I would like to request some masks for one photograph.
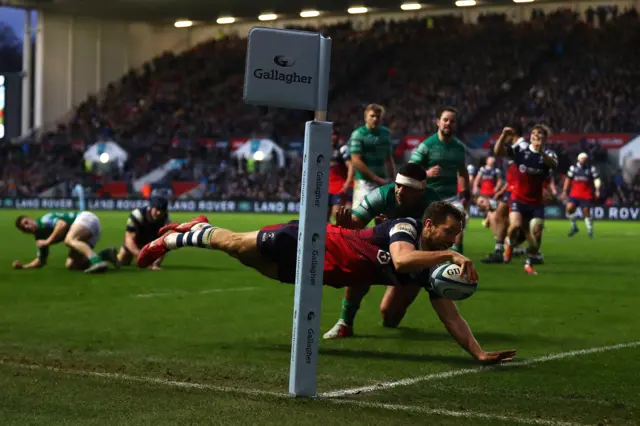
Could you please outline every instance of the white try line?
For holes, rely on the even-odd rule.
[[[472,411],[458,411],[417,406],[381,403],[358,401],[359,400],[335,399],[330,399],[333,403],[352,405],[360,407],[383,409],[394,411],[410,412],[438,416],[463,418],[468,419],[480,419],[496,421],[503,421],[511,424],[516,423],[532,425],[557,426],[581,426],[581,424],[550,419],[533,417],[523,417],[519,415],[505,414],[495,414]]]
[[[245,291],[249,291],[256,290],[256,287],[236,287],[232,288],[225,288],[211,289],[193,292],[182,291],[178,290],[178,291],[166,292],[152,293],[138,294],[131,296],[137,298],[149,298],[156,297],[177,296],[200,295],[215,293],[226,292]]]
[[[270,391],[222,386],[193,382],[188,382],[143,376],[136,376],[124,374],[67,369],[38,365],[30,365],[1,361],[0,364],[12,367],[33,370],[43,370],[58,373],[111,380],[162,386],[184,389],[190,389],[207,390],[219,392],[272,397],[283,399],[294,399],[290,394]],[[323,399],[322,401],[337,404],[358,406],[364,408],[370,408],[417,413],[438,416],[502,421],[510,423],[517,422],[524,424],[548,426],[583,426],[580,424],[541,418],[523,417],[518,415],[502,414],[495,414],[472,411],[457,411],[416,406],[380,403],[345,399]]]
[[[403,386],[409,386],[417,383],[443,379],[484,372],[501,368],[519,367],[572,357],[582,356],[597,353],[635,347],[640,346],[640,341],[638,341],[608,346],[584,349],[542,356],[529,359],[522,361],[463,369],[453,370],[439,373],[435,373],[419,377],[408,378],[396,381],[384,382],[368,386],[331,391],[319,395],[326,398],[335,398],[358,394],[378,391]]]

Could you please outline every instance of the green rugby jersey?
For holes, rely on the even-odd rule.
[[[427,187],[424,192],[421,202],[416,205],[409,208],[398,205],[395,194],[395,184],[391,183],[375,189],[367,194],[362,202],[352,212],[357,218],[367,224],[377,216],[382,214],[391,219],[409,217],[420,221],[425,210],[431,203],[441,200],[441,197],[432,189]]]
[[[55,225],[61,220],[68,224],[67,231],[78,216],[79,212],[49,212],[35,220],[37,227],[35,234],[35,240],[41,240],[49,238],[53,232]],[[46,263],[49,252],[49,247],[38,248],[37,256],[43,264]]]
[[[410,161],[421,165],[427,170],[437,165],[440,165],[440,174],[435,177],[431,177],[427,179],[427,187],[434,189],[443,199],[451,198],[457,195],[458,191],[458,171],[465,168],[466,147],[458,138],[454,137],[448,142],[442,142],[436,133],[428,138],[419,145],[410,157]]]
[[[392,153],[392,144],[390,130],[384,126],[380,126],[372,130],[368,129],[365,124],[352,132],[349,142],[349,149],[351,154],[360,154],[364,163],[368,166],[370,170],[378,176],[384,178],[394,178],[388,175],[386,165],[386,161]],[[360,180],[369,180],[356,169],[355,172],[355,179]]]

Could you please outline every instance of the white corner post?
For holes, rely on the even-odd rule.
[[[331,50],[331,40],[318,33],[262,27],[255,27],[249,33],[244,85],[244,101],[249,104],[315,111],[315,119],[306,123],[305,130],[300,212],[293,320],[292,345],[290,370],[289,393],[295,396],[312,397],[316,395],[317,379],[318,344],[320,337],[320,321],[327,214],[329,169],[331,154],[332,123],[326,121]]]

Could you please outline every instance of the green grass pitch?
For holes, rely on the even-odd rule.
[[[450,337],[438,321],[425,294],[419,296],[398,329],[381,328],[378,306],[384,289],[377,286],[364,301],[356,322],[357,338],[320,343],[319,392],[329,392],[410,378],[431,377],[416,383],[340,397],[338,402],[327,399],[297,400],[278,396],[287,392],[294,287],[270,281],[220,253],[188,248],[168,256],[163,271],[153,272],[130,267],[94,277],[64,270],[65,247],[53,247],[49,265],[43,270],[13,271],[10,264],[14,259],[31,260],[36,252],[34,241],[13,228],[17,211],[0,211],[0,425],[103,425],[266,424],[283,425],[407,424],[478,425],[513,424],[640,424],[640,346],[621,347],[603,352],[584,353],[517,366],[457,375],[459,371],[477,366]],[[539,276],[526,276],[519,258],[509,265],[478,265],[480,280],[478,293],[458,306],[485,349],[518,349],[518,361],[537,360],[542,356],[640,341],[640,275],[638,271],[640,228],[638,223],[595,222],[596,238],[590,241],[584,230],[572,239],[567,238],[568,222],[552,221],[548,223],[543,248],[546,264],[538,267]],[[210,215],[211,223],[244,232],[290,219],[283,215]],[[122,244],[126,213],[97,212],[104,227],[100,247]],[[476,261],[492,249],[491,234],[475,221],[471,222],[465,243],[466,254]],[[337,319],[342,291],[326,288],[323,296],[322,331],[326,331]],[[191,217],[176,213],[173,220]]]

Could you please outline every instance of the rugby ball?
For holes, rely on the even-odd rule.
[[[446,263],[437,267],[432,273],[430,279],[431,287],[436,294],[444,298],[451,300],[463,300],[468,298],[476,292],[477,288],[477,282],[472,283],[460,275],[461,267],[455,264]]]

